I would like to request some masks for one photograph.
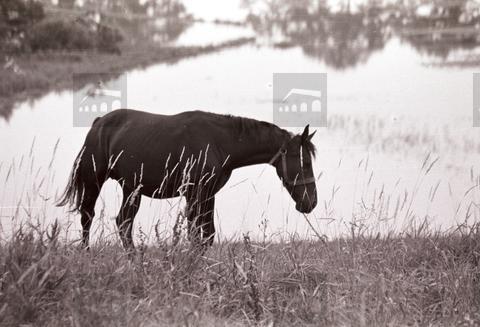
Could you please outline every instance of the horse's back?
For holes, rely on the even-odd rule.
[[[168,116],[139,111],[131,109],[119,109],[111,112],[99,118],[97,118],[92,127],[98,126],[120,128],[126,125],[131,124],[146,123],[158,120]]]
[[[195,120],[200,120],[219,115],[199,110],[187,111],[171,115],[158,114],[131,109],[119,109],[108,113],[101,117],[95,120],[99,122],[110,125],[120,125],[129,122],[141,122],[141,123],[162,121],[169,122],[177,122]]]
[[[197,110],[195,111],[188,111],[172,115],[157,114],[130,109],[120,109],[111,112],[95,120],[91,128],[98,127],[112,127],[111,132],[116,132],[121,131],[125,128],[131,127],[142,128],[136,132],[152,132],[153,129],[180,129],[184,127],[192,128],[203,127],[210,122],[214,122],[216,114],[206,112]]]
[[[198,143],[211,143],[219,137],[218,132],[224,131],[219,126],[219,115],[201,111],[188,111],[172,115],[164,115],[151,113],[128,109],[120,109],[107,114],[99,119],[92,127],[102,131],[105,136],[115,140],[141,139],[145,141],[151,141],[152,144],[161,139],[165,141],[170,140],[176,143],[177,145],[186,144],[194,145]]]

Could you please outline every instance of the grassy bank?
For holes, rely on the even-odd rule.
[[[239,242],[217,243],[202,257],[186,244],[174,247],[160,238],[154,246],[140,246],[135,260],[129,260],[117,244],[97,244],[88,252],[58,241],[54,229],[47,232],[18,232],[13,239],[0,246],[0,324],[5,327],[26,324],[50,326],[163,326],[171,325],[194,326],[258,325],[262,326],[327,325],[357,326],[418,325],[471,326],[480,324],[480,228],[476,226],[467,230],[439,234],[420,229],[394,237],[357,236],[353,238],[333,240],[326,243],[292,239],[278,243],[253,243],[247,238]]]
[[[72,89],[72,74],[77,73],[95,73],[102,72],[119,74],[132,69],[143,68],[155,63],[172,63],[190,57],[222,50],[226,48],[239,46],[254,40],[250,38],[241,38],[236,40],[228,41],[217,45],[182,47],[164,47],[143,42],[123,49],[120,55],[107,53],[89,51],[85,52],[63,52],[55,51],[17,56],[7,59],[7,63],[0,67],[0,72],[2,76],[0,80],[0,115],[8,119],[16,103],[37,98],[50,91],[60,91]]]

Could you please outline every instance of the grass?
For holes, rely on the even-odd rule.
[[[388,235],[382,236],[362,234],[326,242],[301,240],[294,237],[280,242],[252,242],[247,235],[242,241],[218,242],[202,256],[185,241],[175,246],[158,236],[153,245],[139,244],[135,258],[129,259],[116,242],[97,242],[88,252],[58,240],[59,228],[55,224],[46,231],[29,228],[18,229],[13,238],[0,246],[0,325],[5,326],[32,325],[55,326],[168,326],[172,325],[191,326],[299,326],[396,326],[400,325],[423,326],[455,325],[472,326],[480,324],[480,225],[442,233],[431,231],[424,225],[396,236]]]

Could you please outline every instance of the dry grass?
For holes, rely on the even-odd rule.
[[[147,326],[180,325],[185,326],[206,325],[213,326],[258,325],[262,326],[327,325],[380,326],[397,325],[459,325],[472,326],[480,324],[480,225],[441,234],[428,231],[424,226],[395,237],[358,235],[353,238],[332,240],[327,243],[294,239],[273,243],[266,242],[254,243],[246,236],[242,242],[218,242],[202,256],[185,241],[174,247],[167,240],[159,239],[151,246],[139,245],[135,259],[129,259],[121,248],[113,243],[98,243],[88,252],[57,239],[58,227],[52,226],[47,233],[32,229],[19,230],[11,240],[0,246],[0,325],[17,326],[23,324],[54,326]]]

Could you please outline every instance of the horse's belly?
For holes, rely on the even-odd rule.
[[[158,199],[165,199],[177,197],[181,195],[178,189],[173,186],[175,185],[170,185],[166,184],[168,185],[158,186],[160,185],[155,186],[151,185],[142,185],[141,189],[140,190],[141,194],[148,197]]]

